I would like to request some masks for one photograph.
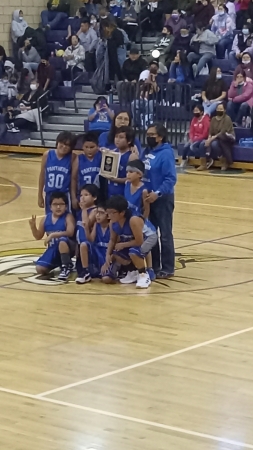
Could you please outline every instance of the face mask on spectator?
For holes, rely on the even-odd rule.
[[[19,21],[23,21],[23,17],[20,16],[19,19]]]
[[[181,37],[188,37],[189,35],[189,33],[182,33],[184,34],[180,33],[181,35]]]
[[[179,17],[179,15],[177,14],[173,14],[171,15],[172,19],[177,20]]]
[[[193,113],[194,117],[199,118],[201,116],[200,112],[197,112]]]
[[[26,46],[26,49],[29,51],[31,48],[32,47],[30,43],[29,45]]]
[[[242,63],[246,65],[250,64],[251,60],[249,59],[242,59]]]
[[[225,12],[223,11],[225,10],[219,10],[218,13],[219,16],[223,16]]]
[[[35,91],[37,88],[36,84],[32,83],[34,84],[30,84],[30,89],[33,91]]]
[[[216,75],[216,79],[221,79],[222,78],[222,74],[218,73]]]
[[[97,22],[97,20],[95,19],[93,19],[89,22],[92,24],[96,24]]]
[[[224,114],[224,112],[222,111],[216,111],[216,115],[219,117],[223,116]]]
[[[149,148],[155,148],[157,145],[156,138],[154,137],[148,136],[147,139],[147,144]]]
[[[249,33],[249,29],[245,28],[244,29],[243,27],[242,32],[244,35],[248,35]]]

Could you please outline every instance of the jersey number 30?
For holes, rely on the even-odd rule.
[[[64,175],[60,174],[56,174],[56,175],[51,173],[50,175],[49,173],[48,187],[52,188],[61,189],[63,186],[64,179]]]

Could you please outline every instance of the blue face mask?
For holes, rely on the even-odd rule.
[[[222,16],[226,13],[223,11],[219,11],[218,14],[220,16]]]
[[[248,35],[249,33],[249,29],[245,29],[247,28],[243,29],[242,28],[242,32],[244,35]]]

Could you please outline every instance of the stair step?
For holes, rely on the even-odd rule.
[[[84,120],[88,117],[88,113],[90,108],[89,109],[85,108],[80,108],[78,109],[78,113],[76,113],[74,107],[68,107],[64,106],[66,107],[59,107],[57,111],[62,114],[67,115],[77,115],[82,116]]]
[[[142,42],[145,43],[156,43],[157,39],[156,35],[155,37],[142,37]]]
[[[92,88],[91,85],[82,85],[82,92],[89,93],[94,93]]]
[[[48,131],[66,131],[66,124],[62,123],[55,124],[43,123],[43,130]],[[72,124],[68,123],[67,126],[68,131],[75,133],[80,133],[84,132],[84,126],[83,124],[81,125]]]
[[[42,147],[41,139],[25,139],[27,140],[23,140],[20,142],[20,146],[33,147]],[[56,147],[55,146],[55,140],[51,141],[45,141],[45,145],[43,147],[52,148]]]
[[[87,100],[83,99],[85,100],[77,100],[77,107],[79,108],[88,109],[88,110],[93,107],[94,103],[94,101],[92,100]],[[70,108],[74,108],[74,101],[72,100],[67,100],[69,101],[65,101],[65,107]]]
[[[93,93],[81,92],[77,92],[76,94],[76,98],[81,99],[90,100],[94,101],[92,102],[94,103],[98,96],[97,95]]]
[[[56,132],[50,131],[43,131],[43,134],[44,140],[49,141],[55,141],[59,133],[60,132],[54,131]],[[40,132],[31,132],[30,135],[30,139],[33,140],[41,140],[41,137]]]
[[[83,126],[83,125],[85,118],[81,115],[76,114],[70,115],[65,115],[61,114],[63,115],[56,115],[58,116],[53,115],[48,117],[46,122],[45,123],[51,124],[53,125],[54,123],[55,128],[59,129],[58,128],[57,124],[64,125],[74,125]]]

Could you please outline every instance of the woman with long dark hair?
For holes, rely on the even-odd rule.
[[[115,148],[114,140],[115,138],[116,130],[122,127],[123,126],[130,126],[131,128],[131,118],[130,114],[126,111],[122,111],[118,113],[117,113],[114,118],[112,122],[110,130],[101,134],[99,138],[99,146],[100,148],[104,148],[112,150]],[[135,138],[135,139],[134,143],[138,150],[138,151],[140,155],[141,149],[141,145],[139,139]]]
[[[223,79],[221,69],[216,67],[212,67],[209,77],[203,88],[202,94],[203,105],[204,109],[204,113],[210,115],[215,112],[217,105],[225,100],[227,95],[227,88],[226,84]]]
[[[114,81],[116,76],[118,82],[122,80],[122,73],[118,57],[118,50],[121,46],[122,50],[124,47],[124,37],[122,32],[118,29],[116,24],[108,19],[104,19],[102,23],[102,34],[103,38],[107,40],[108,55],[109,61],[109,77],[111,81]]]
[[[7,56],[6,58],[6,53],[4,47],[0,45],[0,77],[1,79],[4,71],[4,64],[6,60]]]
[[[109,130],[114,117],[114,113],[109,107],[106,97],[102,96],[99,96],[94,103],[93,108],[90,109],[88,116],[89,126],[89,130],[96,132],[98,136],[103,132],[105,132]]]

